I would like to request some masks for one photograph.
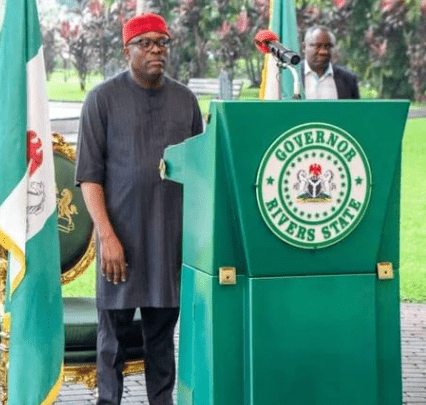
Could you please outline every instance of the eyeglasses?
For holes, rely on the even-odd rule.
[[[145,51],[149,51],[153,48],[154,44],[159,48],[163,50],[168,48],[170,44],[170,39],[168,38],[160,38],[162,39],[155,40],[148,38],[141,38],[136,41],[132,42],[130,42],[126,45],[134,45],[138,47],[140,49]]]

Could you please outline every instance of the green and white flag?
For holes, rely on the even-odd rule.
[[[53,403],[61,387],[64,352],[64,336],[60,273],[59,241],[57,226],[56,200],[52,146],[46,87],[42,40],[35,0],[0,0],[0,205],[0,245],[8,251],[8,287],[6,295],[6,313],[3,320],[3,332],[10,328],[10,341],[8,383],[8,405],[47,405]]]
[[[295,7],[295,0],[270,0],[270,10],[269,29],[279,37],[279,41],[287,47],[297,53],[299,52],[298,34]],[[266,54],[265,59],[260,90],[260,98],[270,100],[282,99],[291,99],[293,95],[293,85],[294,83],[292,73],[286,69],[282,71],[281,76],[277,66],[276,61],[271,54]]]

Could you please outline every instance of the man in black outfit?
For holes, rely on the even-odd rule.
[[[136,307],[141,311],[147,393],[150,405],[173,405],[172,394],[175,381],[175,367],[173,334],[179,312],[179,273],[181,264],[182,212],[182,186],[176,183],[160,180],[158,166],[166,146],[180,142],[203,131],[202,119],[196,98],[188,88],[164,75],[170,38],[165,20],[157,14],[146,13],[129,20],[123,27],[123,51],[130,68],[93,89],[85,101],[82,112],[77,151],[76,182],[80,184],[86,205],[93,220],[97,236],[97,305],[99,318],[97,344],[97,377],[99,394],[97,405],[120,405],[123,389],[122,368],[126,358],[126,334],[130,330]]]
[[[302,80],[305,90],[305,95],[307,99],[359,99],[358,81],[354,74],[342,66],[331,64],[332,51],[336,41],[332,32],[326,26],[316,26],[308,29],[306,33],[302,48],[305,54],[305,59],[301,66],[302,76]]]

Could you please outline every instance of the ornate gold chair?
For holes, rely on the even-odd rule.
[[[74,185],[74,170],[75,150],[64,139],[61,135],[54,133],[53,140],[55,173],[61,258],[61,279],[63,285],[70,283],[83,274],[95,260],[95,240],[93,226],[83,200],[80,189]],[[97,314],[95,298],[89,297],[64,297],[65,350],[64,369],[64,381],[74,383],[84,383],[90,388],[96,388],[96,342]],[[140,316],[136,316],[132,329],[128,337],[128,358],[123,370],[124,375],[136,374],[144,371],[143,353]],[[7,376],[9,333],[8,325],[2,321],[1,328],[1,335],[0,383],[2,391],[2,404],[7,404]],[[0,249],[0,298],[4,298],[7,263],[6,258],[6,252]]]

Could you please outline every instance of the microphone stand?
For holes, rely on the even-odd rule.
[[[291,73],[293,77],[294,84],[293,89],[293,99],[296,100],[301,100],[300,83],[300,82],[297,70],[296,71],[295,67],[290,64],[282,62],[276,59],[277,61],[277,65],[279,69],[284,69],[288,68]]]

